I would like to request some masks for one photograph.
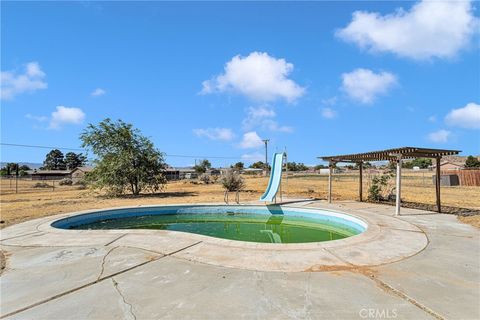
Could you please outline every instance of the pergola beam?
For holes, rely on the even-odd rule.
[[[420,158],[429,158],[436,159],[436,177],[435,181],[436,193],[436,199],[437,211],[441,213],[441,194],[440,192],[441,182],[440,161],[443,156],[456,155],[462,151],[456,150],[434,149],[429,148],[407,147],[403,147],[401,148],[383,150],[364,153],[317,157],[323,160],[329,162],[328,198],[330,204],[332,200],[332,164],[334,165],[339,162],[354,163],[358,163],[360,171],[359,182],[359,198],[361,202],[363,199],[362,181],[363,173],[363,161],[393,161],[397,163],[396,178],[396,208],[395,213],[400,214],[401,196],[401,164],[402,160]]]

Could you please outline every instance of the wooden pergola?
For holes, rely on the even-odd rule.
[[[318,158],[329,162],[328,197],[329,204],[332,199],[332,170],[336,163],[356,163],[359,167],[359,200],[363,201],[362,179],[363,177],[363,161],[387,161],[396,162],[396,207],[395,214],[400,215],[401,193],[401,164],[403,159],[426,158],[431,158],[436,160],[436,199],[437,211],[441,213],[440,179],[440,161],[443,156],[454,155],[458,154],[462,151],[455,150],[433,149],[429,148],[407,147],[400,147],[402,148],[389,149],[364,153],[330,156],[322,156]]]

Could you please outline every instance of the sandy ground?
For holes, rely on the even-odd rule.
[[[108,198],[99,193],[88,190],[80,190],[75,186],[65,186],[52,188],[36,189],[31,187],[32,181],[28,185],[21,185],[17,194],[8,181],[2,181],[1,198],[1,228],[13,224],[39,217],[61,213],[90,209],[120,206],[156,204],[222,202],[224,197],[223,190],[220,184],[212,184],[206,185],[188,181],[182,181],[170,182],[162,193],[154,194],[148,194],[137,197],[126,196],[118,198]],[[290,197],[326,199],[327,193],[327,176],[308,176],[306,177],[290,177],[283,185],[283,192]],[[431,182],[431,177],[419,176],[405,177],[402,187],[402,200],[430,204],[435,204],[435,190]],[[480,187],[442,187],[442,205],[467,208],[480,210]],[[353,176],[337,176],[333,183],[333,200],[347,200],[358,199],[358,180]],[[241,193],[240,202],[258,199],[265,189],[267,182],[267,178],[261,177],[246,177],[246,189]],[[480,216],[462,218],[461,221],[477,226],[480,226]],[[364,198],[366,198],[369,182],[368,176],[364,181]],[[235,198],[232,193],[231,199]]]

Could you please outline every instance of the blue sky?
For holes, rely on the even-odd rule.
[[[2,80],[1,125],[1,142],[79,148],[78,136],[87,123],[96,123],[108,117],[132,123],[153,140],[160,150],[172,155],[225,156],[239,159],[211,159],[214,165],[227,165],[243,159],[247,162],[263,158],[264,149],[259,139],[270,138],[269,153],[287,148],[290,160],[310,164],[318,163],[316,156],[407,146],[460,149],[465,154],[480,154],[480,74],[478,4],[467,2],[354,2],[253,3],[201,2],[194,3],[130,2],[1,2],[1,62]],[[1,146],[1,161],[42,162],[47,150]],[[195,158],[167,157],[167,162],[175,166],[191,165]]]

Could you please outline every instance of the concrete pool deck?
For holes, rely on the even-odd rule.
[[[341,202],[330,205],[320,200],[287,204],[294,207],[317,208],[345,212],[366,220],[370,227],[363,235],[321,244],[316,247],[297,245],[279,249],[276,245],[244,243],[183,233],[147,230],[120,230],[96,231],[51,229],[50,223],[66,215],[37,219],[6,228],[1,231],[1,246],[7,257],[7,266],[0,278],[1,290],[0,317],[10,319],[125,319],[191,318],[195,319],[286,318],[314,319],[319,318],[358,319],[387,318],[410,319],[480,319],[480,233],[478,229],[458,222],[455,216],[403,208],[401,217],[393,217],[394,207],[367,203]]]

